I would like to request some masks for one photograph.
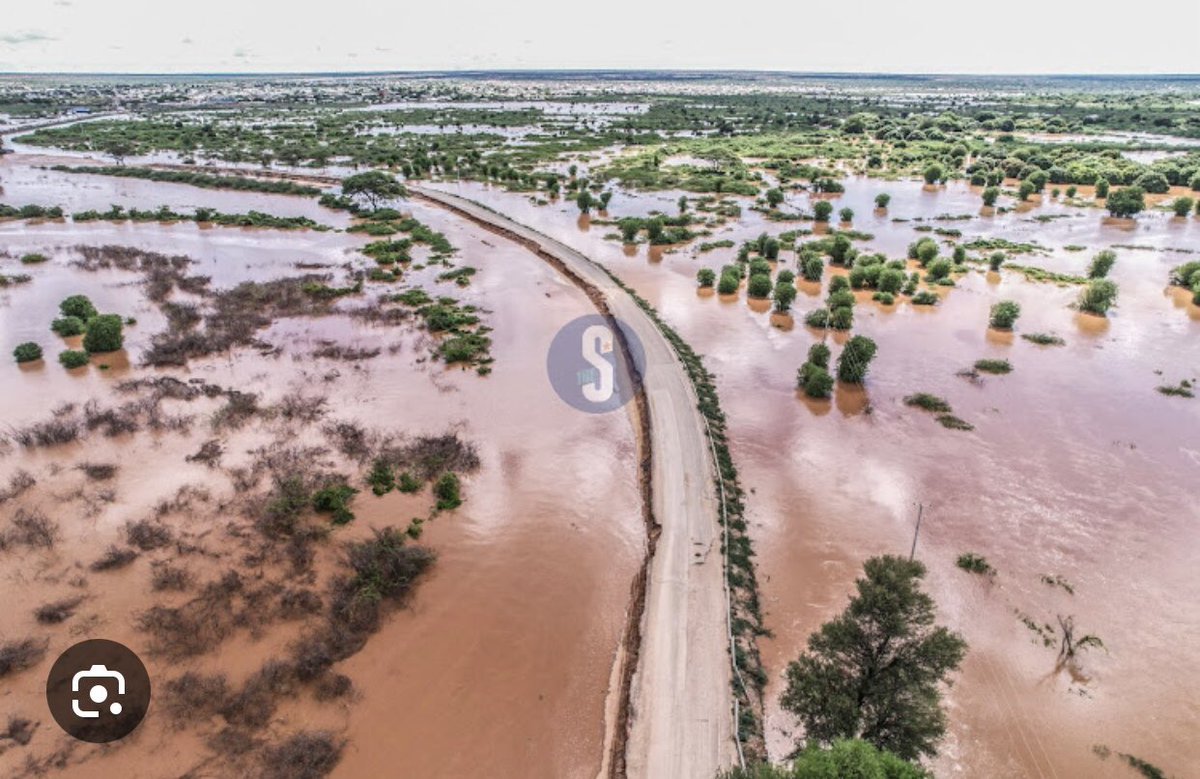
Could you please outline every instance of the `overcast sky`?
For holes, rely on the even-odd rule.
[[[391,70],[652,68],[944,73],[1200,73],[1200,0],[1159,0],[1137,3],[1102,0],[848,0],[768,2],[656,2],[652,0],[514,0],[373,0],[369,2],[314,2],[310,0],[208,0],[186,3],[150,0],[8,0],[0,8],[0,71],[43,72],[290,72]]]

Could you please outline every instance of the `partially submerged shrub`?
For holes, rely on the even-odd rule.
[[[173,540],[173,535],[170,529],[163,525],[145,519],[126,524],[126,540],[132,546],[144,551],[148,551],[169,545]]]
[[[974,363],[975,370],[986,373],[1001,375],[1009,373],[1013,370],[1011,363],[1005,359],[981,359]]]
[[[433,484],[433,492],[437,500],[437,509],[450,510],[459,507],[462,503],[460,479],[452,472],[446,472]]]
[[[1118,288],[1116,284],[1106,279],[1092,279],[1081,292],[1078,301],[1079,308],[1083,311],[1104,316],[1116,301],[1118,294]]]
[[[932,412],[947,413],[952,410],[950,404],[943,399],[930,393],[921,392],[906,396],[903,401],[906,405],[915,407]]]
[[[267,749],[264,756],[262,776],[266,779],[320,779],[331,773],[340,760],[344,742],[337,739],[328,731],[296,733],[277,745]]]
[[[983,556],[968,552],[962,554],[957,558],[956,565],[963,570],[973,573],[984,575],[993,575],[996,571],[987,561]]]
[[[1021,311],[1020,305],[1014,301],[1009,300],[1005,300],[997,303],[991,307],[989,324],[992,328],[1000,330],[1011,330],[1020,315]]]
[[[937,420],[944,427],[954,430],[969,431],[974,429],[973,425],[951,414],[946,414],[938,415]]]
[[[869,369],[869,364],[876,354],[877,346],[873,340],[864,336],[853,336],[846,343],[838,360],[837,367],[838,379],[848,383],[863,383]]]
[[[87,321],[83,342],[84,349],[91,354],[119,351],[123,346],[123,336],[122,332],[123,322],[120,316],[113,314],[105,314],[96,316]]]
[[[353,521],[354,515],[349,508],[349,503],[358,490],[345,484],[333,484],[320,489],[313,493],[312,503],[314,510],[332,514],[331,520],[334,524],[341,525]]]
[[[88,352],[75,350],[67,350],[59,354],[58,358],[61,365],[65,368],[70,369],[74,369],[82,367],[88,364],[89,360]]]
[[[45,654],[48,642],[27,638],[7,642],[0,644],[0,678],[29,668],[37,664]]]
[[[79,605],[83,601],[83,597],[76,597],[42,605],[35,612],[35,619],[42,624],[60,624],[72,616]]]
[[[1036,344],[1046,346],[1060,346],[1065,345],[1065,340],[1056,335],[1048,333],[1039,332],[1035,333],[1023,334],[1021,338]]]
[[[60,304],[60,311],[64,317],[74,317],[86,323],[86,322],[99,313],[88,297],[81,295],[73,295],[63,300]]]
[[[43,350],[36,342],[25,342],[14,348],[13,353],[14,358],[17,363],[26,363],[41,360],[43,356]]]
[[[79,335],[83,333],[85,329],[85,324],[83,320],[77,317],[71,316],[66,316],[52,321],[51,326],[52,332],[64,338]]]
[[[0,549],[10,546],[21,546],[32,548],[50,549],[54,546],[60,535],[59,526],[39,509],[20,507],[14,513],[10,521],[10,527],[0,534]]]

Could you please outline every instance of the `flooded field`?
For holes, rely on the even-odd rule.
[[[1194,495],[1200,408],[1185,399],[1164,397],[1154,387],[1199,376],[1200,310],[1165,282],[1170,269],[1190,258],[1167,248],[1200,251],[1200,221],[1146,213],[1134,224],[1107,220],[1100,211],[1050,203],[981,217],[978,190],[958,183],[935,189],[916,183],[848,179],[836,205],[855,209],[854,228],[875,235],[865,246],[898,258],[920,234],[911,220],[963,214],[971,219],[931,223],[961,229],[964,243],[977,236],[1039,243],[1046,251],[1012,260],[1066,273],[1081,273],[1095,252],[1116,244],[1154,248],[1121,250],[1112,277],[1121,287],[1119,307],[1105,320],[1071,310],[1078,288],[1026,281],[1018,272],[972,270],[933,309],[876,303],[860,292],[855,329],[880,344],[865,391],[839,386],[832,401],[812,401],[796,393],[795,373],[810,345],[823,336],[799,322],[824,297],[821,286],[801,282],[794,320],[782,321],[745,297],[706,296],[696,290],[695,271],[732,262],[734,250],[621,246],[569,204],[537,207],[524,198],[472,184],[446,187],[490,205],[597,258],[637,289],[702,354],[717,377],[748,499],[769,637],[762,642],[767,674],[767,741],[773,758],[789,752],[796,726],[778,707],[782,671],[819,624],[841,610],[863,559],[875,553],[908,554],[919,503],[925,512],[916,555],[930,567],[930,587],[946,621],[971,644],[963,672],[949,694],[951,731],[937,764],[938,775],[1038,776],[1127,775],[1127,766],[1095,756],[1095,745],[1142,756],[1181,776],[1200,759],[1193,736],[1200,679],[1188,668],[1189,637],[1200,620],[1192,563],[1197,553]],[[1056,669],[1056,651],[1021,621],[1055,625],[1057,615],[1073,615],[1080,628],[1101,638],[1106,649],[1087,653],[1080,678]],[[673,211],[679,192],[616,192],[608,218]],[[948,431],[901,399],[920,390],[946,398],[975,431]],[[747,211],[705,240],[744,240],[794,227]],[[988,330],[988,308],[999,299],[1016,299],[1024,310],[1015,335]],[[982,358],[1009,359],[1013,373],[972,381],[957,374]],[[959,553],[983,553],[999,574],[976,578],[954,566]],[[1067,342],[1062,348],[1038,346],[1019,338],[1020,332],[1055,332]],[[893,196],[886,213],[873,210],[873,196],[884,190]],[[1042,576],[1066,580],[1074,594],[1044,581]],[[794,267],[794,255],[784,251],[779,267]],[[784,205],[807,206],[802,194]]]
[[[296,274],[296,265],[335,272],[356,256],[365,239],[346,233],[48,221],[0,223],[5,273],[25,270],[33,281],[0,291],[0,348],[33,339],[47,345],[47,359],[31,366],[4,363],[5,432],[45,419],[64,404],[119,402],[117,383],[162,377],[236,388],[271,408],[292,394],[324,400],[313,424],[266,415],[223,433],[208,419],[221,409],[210,401],[172,402],[170,411],[192,417],[190,424],[31,449],[9,442],[0,452],[0,484],[26,471],[37,483],[2,507],[6,523],[18,506],[51,515],[61,535],[49,551],[0,551],[5,587],[25,593],[0,621],[4,639],[33,635],[48,642],[43,659],[6,686],[0,704],[3,714],[42,720],[42,685],[48,664],[79,635],[102,633],[139,651],[158,687],[185,671],[224,672],[235,687],[299,638],[301,625],[289,621],[236,632],[212,651],[183,661],[155,652],[137,617],[162,598],[146,583],[171,550],[147,552],[122,569],[99,573],[87,567],[109,544],[122,544],[126,522],[157,516],[205,554],[181,557],[199,580],[216,574],[250,548],[229,469],[253,461],[255,448],[274,445],[321,446],[327,459],[348,467],[320,429],[333,419],[408,438],[453,432],[476,447],[480,467],[463,479],[464,505],[426,522],[421,542],[439,554],[437,563],[405,608],[392,614],[362,649],[334,667],[353,681],[352,697],[323,704],[308,694],[288,696],[256,738],[271,744],[295,730],[329,729],[347,743],[335,776],[383,774],[402,766],[414,775],[453,776],[482,763],[505,775],[593,777],[600,769],[610,675],[644,542],[632,422],[623,414],[594,418],[558,402],[545,378],[544,353],[560,325],[592,310],[586,298],[531,253],[435,209],[412,205],[413,214],[459,247],[459,260],[480,268],[469,288],[445,290],[482,308],[492,328],[494,364],[486,377],[429,359],[429,335],[407,326],[374,325],[346,316],[280,318],[260,335],[272,350],[248,349],[191,361],[186,369],[151,369],[139,365],[152,336],[166,325],[158,306],[145,298],[136,274],[118,270],[84,271],[72,265],[84,247],[119,245],[193,258],[192,273],[211,276],[213,289]],[[28,748],[0,752],[0,775],[19,775],[33,765],[61,764],[55,775],[95,775],[96,770],[141,777],[218,767],[230,753],[214,746],[211,722],[183,728],[167,713],[164,694],[135,735],[110,748],[75,745],[50,722],[41,721]],[[37,168],[44,160],[0,159],[4,202],[56,202],[72,210],[122,203],[143,208],[208,206],[231,212],[256,208],[342,226],[346,217],[301,198],[207,191],[181,186],[54,173]],[[126,349],[69,372],[58,365],[48,326],[62,298],[83,291],[103,310],[137,318],[126,330]],[[318,585],[335,572],[345,543],[429,512],[429,494],[373,496],[364,488],[351,505],[357,517],[318,549],[314,569]],[[82,598],[73,618],[48,628],[33,618],[37,606],[65,597]],[[184,460],[214,437],[226,452],[220,469]],[[118,464],[115,478],[95,485],[76,467],[85,462]],[[358,361],[312,356],[332,344],[379,353]],[[156,507],[186,485],[201,497],[164,515]],[[23,268],[15,258],[36,250],[51,257],[47,264]],[[408,279],[437,289],[433,267]]]

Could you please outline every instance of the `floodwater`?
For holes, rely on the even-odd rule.
[[[270,735],[326,727],[349,740],[335,776],[379,775],[397,770],[421,776],[459,776],[485,767],[499,775],[593,777],[600,771],[610,681],[630,590],[644,547],[633,422],[626,412],[598,417],[575,411],[555,397],[545,376],[544,355],[558,327],[592,310],[585,296],[528,251],[433,208],[412,204],[413,214],[459,246],[458,264],[480,268],[468,289],[433,282],[437,267],[413,273],[410,279],[482,307],[493,330],[493,372],[485,378],[429,360],[428,336],[403,328],[382,328],[344,317],[279,320],[262,335],[283,353],[265,359],[251,349],[195,361],[185,370],[139,368],[138,356],[164,323],[130,274],[114,271],[89,274],[68,267],[75,245],[122,244],[196,259],[192,272],[212,276],[214,287],[299,273],[296,262],[339,269],[367,239],[354,234],[141,224],[0,221],[1,273],[30,273],[33,282],[0,291],[0,350],[7,356],[20,341],[37,340],[47,349],[44,364],[19,368],[10,359],[0,362],[5,404],[3,430],[45,418],[62,402],[115,401],[114,381],[163,374],[259,393],[267,404],[294,390],[328,397],[327,418],[358,421],[369,429],[415,435],[455,431],[478,447],[482,467],[464,479],[465,505],[426,524],[422,541],[438,551],[439,561],[407,607],[394,613],[361,652],[334,667],[352,678],[357,692],[349,703],[316,704],[306,695],[282,704],[268,731]],[[297,637],[297,625],[273,625],[257,636],[238,633],[211,655],[178,664],[150,654],[133,617],[155,601],[147,586],[150,554],[117,573],[88,573],[85,565],[110,543],[121,541],[125,521],[143,517],[184,483],[205,488],[213,498],[178,519],[182,530],[221,558],[238,559],[238,545],[218,507],[237,497],[224,474],[182,460],[213,434],[205,420],[215,405],[178,408],[200,415],[189,433],[140,433],[114,440],[95,435],[83,442],[45,449],[0,448],[0,486],[22,468],[40,481],[33,490],[0,508],[4,523],[22,501],[32,501],[58,521],[64,535],[52,552],[0,552],[0,573],[6,592],[22,591],[21,606],[0,616],[0,637],[43,636],[50,641],[42,662],[4,681],[0,713],[43,720],[30,745],[0,754],[0,776],[15,773],[29,755],[45,756],[68,742],[42,710],[40,686],[54,657],[74,641],[99,633],[140,650],[156,684],[189,669],[226,671],[235,685]],[[226,211],[259,210],[339,224],[340,215],[294,197],[227,192],[37,170],[20,154],[0,161],[3,202],[56,202],[71,210],[120,204],[140,207],[206,205]],[[207,752],[195,730],[176,731],[155,708],[134,736],[109,749],[76,746],[65,775],[159,776],[202,767]],[[68,374],[55,360],[59,339],[47,330],[61,297],[87,292],[100,308],[136,317],[123,352]],[[355,499],[356,522],[336,533],[317,568],[334,571],[340,540],[365,537],[371,527],[406,524],[429,510],[429,496],[373,496],[366,490]],[[315,429],[290,430],[269,419],[225,435],[228,465],[242,464],[252,448],[272,440],[325,443]],[[35,623],[32,609],[82,587],[87,597],[76,618],[49,628]],[[120,461],[121,471],[103,496],[72,469],[80,461]],[[324,340],[384,351],[373,360],[349,363],[311,357]],[[49,254],[50,263],[24,267],[15,258],[31,250]]]
[[[443,185],[512,215],[598,259],[638,290],[699,351],[716,374],[749,507],[769,637],[761,645],[767,673],[767,738],[772,758],[781,759],[791,748],[797,726],[777,704],[784,670],[819,625],[843,608],[867,556],[910,553],[918,505],[925,507],[917,555],[929,568],[927,583],[944,623],[965,635],[971,650],[947,698],[950,730],[934,766],[939,776],[1129,776],[1129,769],[1115,756],[1102,761],[1093,746],[1135,755],[1181,777],[1200,763],[1196,724],[1200,719],[1200,677],[1191,656],[1200,623],[1196,481],[1200,468],[1200,401],[1162,396],[1155,387],[1200,377],[1200,309],[1165,283],[1170,269],[1200,252],[1200,220],[1147,211],[1135,221],[1106,219],[1101,209],[1072,207],[1049,198],[1005,213],[981,214],[979,190],[960,183],[941,188],[854,178],[834,204],[855,209],[854,227],[876,236],[864,246],[901,258],[920,224],[962,230],[964,242],[980,236],[1039,243],[1046,251],[1011,258],[1012,262],[1083,274],[1093,253],[1124,244],[1111,276],[1120,286],[1120,303],[1105,320],[1072,310],[1077,288],[1029,282],[1016,272],[971,271],[931,311],[902,303],[884,308],[860,292],[853,332],[873,337],[880,347],[864,391],[840,386],[831,402],[796,397],[795,372],[820,334],[802,325],[804,313],[819,306],[825,288],[802,283],[791,323],[737,297],[697,293],[695,272],[731,262],[737,248],[698,253],[694,248],[626,247],[603,237],[615,230],[580,218],[571,202],[538,207],[526,197],[477,184]],[[1078,634],[1094,633],[1106,647],[1083,652],[1077,672],[1056,671],[1057,647],[1049,648],[1020,619],[1056,625],[1058,616],[1074,616]],[[679,192],[635,193],[617,190],[607,218],[674,211]],[[742,197],[743,217],[700,240],[744,239],[812,224],[765,221]],[[952,432],[901,399],[918,390],[943,396],[976,430]],[[987,329],[988,308],[1001,298],[1017,300],[1023,311],[1015,336]],[[1014,373],[974,381],[955,375],[981,358],[1008,358]],[[985,556],[999,573],[990,580],[958,570],[954,560],[968,550]],[[1038,347],[1018,335],[1052,331],[1066,340],[1064,347]],[[812,210],[804,194],[790,194],[784,208]],[[874,210],[874,195],[885,190],[893,196],[887,212]],[[1043,583],[1042,576],[1061,576],[1075,592]],[[794,267],[794,254],[784,252],[779,268]]]

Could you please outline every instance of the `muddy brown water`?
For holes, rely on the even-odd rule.
[[[962,278],[936,309],[878,305],[860,293],[854,329],[880,344],[865,391],[839,386],[832,401],[798,399],[793,381],[808,347],[822,336],[802,324],[803,314],[819,305],[824,290],[801,282],[792,329],[782,328],[745,297],[697,293],[695,270],[730,263],[736,250],[633,249],[603,237],[616,229],[580,223],[570,202],[538,207],[526,197],[475,184],[444,185],[540,229],[601,261],[638,290],[702,354],[716,374],[748,500],[770,637],[761,643],[768,676],[767,737],[773,758],[789,752],[797,726],[777,704],[784,669],[819,624],[842,609],[866,556],[909,553],[918,503],[926,509],[917,555],[929,567],[928,588],[939,604],[940,619],[966,636],[972,650],[947,697],[950,730],[934,766],[940,776],[1129,776],[1129,768],[1114,756],[1102,761],[1092,750],[1097,745],[1138,756],[1177,776],[1188,775],[1200,761],[1194,727],[1200,719],[1200,678],[1189,659],[1200,623],[1196,486],[1200,465],[1200,402],[1161,396],[1154,387],[1200,376],[1200,313],[1184,293],[1166,288],[1168,269],[1195,257],[1166,248],[1200,251],[1200,220],[1150,211],[1131,223],[1106,220],[1102,212],[1050,200],[1019,211],[980,217],[979,188],[851,179],[835,204],[855,209],[854,227],[876,235],[867,246],[897,258],[921,234],[910,219],[969,214],[968,220],[923,222],[961,230],[965,236],[1039,242],[1047,252],[1011,261],[1082,274],[1094,252],[1118,243],[1148,246],[1153,250],[1116,249],[1120,303],[1105,321],[1070,309],[1078,288],[1028,282],[1017,273],[975,271]],[[1056,670],[1056,652],[1021,622],[1021,615],[1055,626],[1057,615],[1074,615],[1079,631],[1100,636],[1106,648],[1083,653],[1079,675]],[[948,431],[901,399],[918,390],[944,396],[975,431]],[[679,192],[616,192],[609,218],[675,210]],[[742,239],[812,224],[769,222],[750,210],[705,240]],[[1023,306],[1016,337],[987,329],[988,308],[1006,297]],[[972,382],[955,374],[983,357],[1010,359],[1015,372]],[[971,575],[954,566],[959,553],[982,553],[999,572],[993,581]],[[1051,331],[1067,340],[1063,348],[1035,346],[1018,335]],[[874,195],[884,190],[893,196],[887,212],[874,210]],[[1063,577],[1075,593],[1042,582],[1042,575]],[[805,195],[789,194],[788,206],[808,208]],[[794,267],[794,255],[786,253],[780,267]]]
[[[575,411],[558,400],[545,376],[545,353],[558,327],[592,310],[585,296],[529,252],[439,210],[411,204],[417,218],[446,234],[461,251],[456,262],[481,269],[467,289],[442,284],[444,292],[486,309],[496,363],[489,377],[449,368],[429,359],[429,336],[403,329],[382,329],[342,317],[278,320],[262,337],[284,348],[280,357],[263,358],[248,350],[201,360],[167,374],[258,392],[269,402],[294,389],[327,395],[330,418],[356,420],[371,428],[417,435],[455,430],[478,446],[482,466],[464,481],[465,505],[426,524],[422,540],[439,552],[439,561],[407,607],[395,613],[362,651],[334,669],[352,676],[357,692],[352,702],[317,705],[307,696],[283,704],[268,734],[328,727],[348,740],[335,776],[389,775],[460,776],[484,766],[499,775],[594,777],[600,770],[610,676],[623,628],[629,590],[644,544],[632,419],[623,412],[598,417]],[[297,273],[294,262],[341,265],[367,240],[361,236],[327,233],[48,221],[0,223],[0,240],[13,259],[0,261],[4,273],[28,272],[34,281],[0,292],[0,351],[32,338],[47,348],[45,363],[21,368],[1,361],[5,430],[43,418],[60,403],[114,399],[114,380],[156,374],[137,359],[163,321],[128,273],[84,273],[68,266],[74,245],[123,244],[197,259],[193,272],[213,276],[215,287]],[[69,581],[133,519],[142,517],[182,482],[209,487],[217,500],[232,495],[228,480],[182,459],[210,435],[202,415],[189,434],[137,435],[28,451],[14,445],[0,452],[0,484],[21,467],[40,480],[26,496],[58,519],[64,534],[53,553],[0,552],[0,581],[10,607],[0,619],[0,636],[45,635],[49,652],[37,666],[5,679],[0,692],[0,718],[12,714],[43,720],[30,745],[0,754],[0,775],[64,745],[67,738],[42,714],[41,684],[53,659],[84,630],[145,647],[133,618],[150,603],[147,559],[115,573],[87,573],[86,604],[72,621],[48,628],[35,624],[32,609],[75,589]],[[336,212],[309,213],[300,198],[220,192],[22,169],[12,154],[4,160],[4,202],[60,202],[73,208],[102,207],[111,201],[146,208],[161,203],[300,214],[334,224]],[[155,709],[133,737],[114,747],[77,749],[65,775],[93,775],[98,771],[157,777],[201,765],[207,752],[193,731],[176,732]],[[70,374],[55,362],[61,341],[47,329],[62,296],[87,292],[100,307],[138,318],[127,331],[127,351]],[[188,668],[227,671],[236,682],[297,637],[285,626],[257,638],[239,633],[212,655],[180,666],[143,653],[157,681]],[[345,538],[427,513],[429,498],[362,493],[355,502],[356,519]],[[111,502],[95,499],[96,512],[82,518],[75,463],[118,458],[122,464]],[[307,356],[324,340],[384,350],[373,360],[351,364]],[[280,431],[253,427],[226,442],[231,462]],[[45,251],[52,262],[22,267],[15,258],[28,251]],[[218,522],[209,541],[232,554],[236,541],[220,539]],[[433,291],[435,268],[413,274]],[[0,508],[6,522],[17,501]]]

